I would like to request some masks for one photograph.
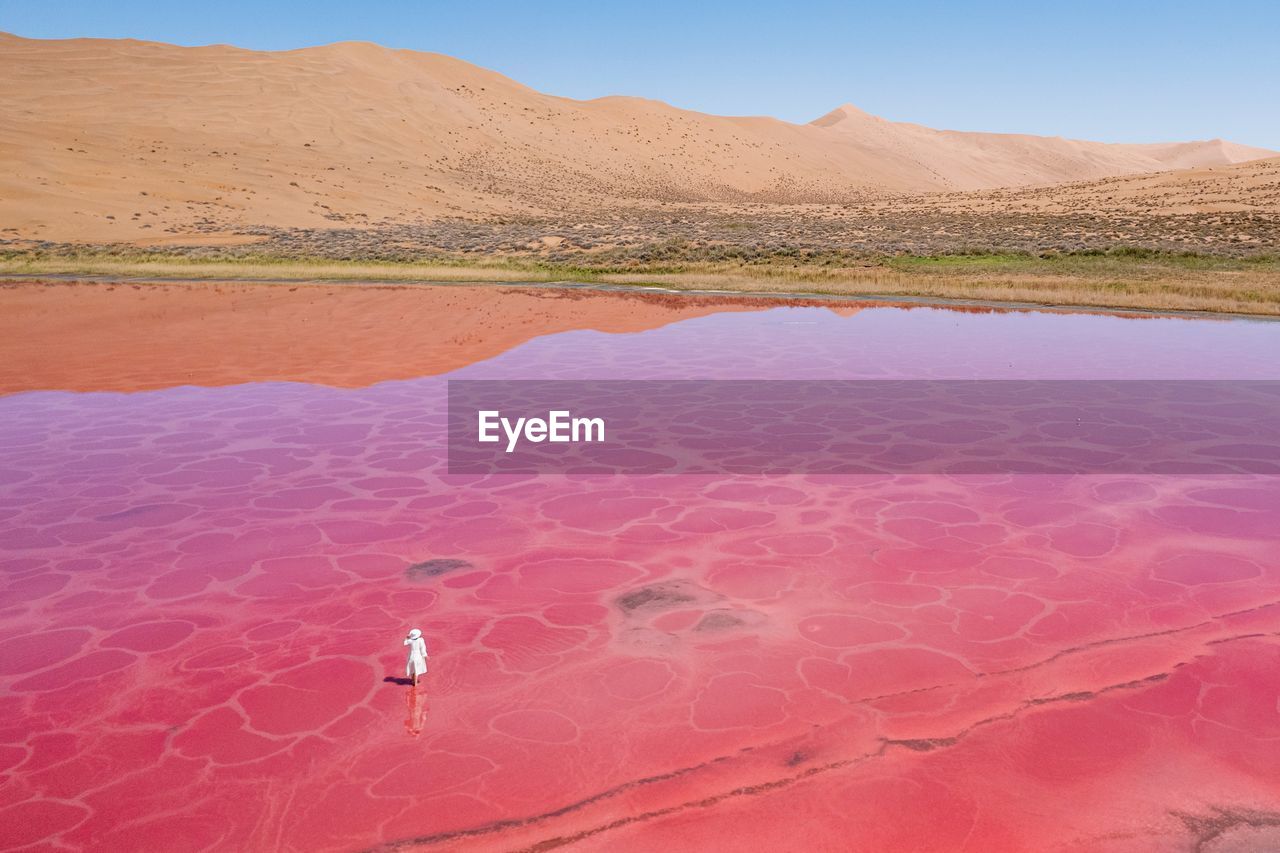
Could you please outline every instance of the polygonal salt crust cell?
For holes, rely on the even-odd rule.
[[[356,849],[392,843],[442,849],[523,849],[556,838],[589,849],[1045,849],[1182,849],[1219,842],[1276,848],[1280,797],[1280,481],[1270,476],[462,477],[443,473],[444,379],[431,377],[350,390],[298,384],[185,387],[135,394],[29,393],[0,399],[0,773],[0,847],[110,849]],[[1275,377],[1280,325],[873,309],[848,316],[807,308],[709,316],[630,336],[578,331],[535,340],[452,377]],[[429,672],[417,691],[401,684],[407,628],[421,627],[430,643]]]

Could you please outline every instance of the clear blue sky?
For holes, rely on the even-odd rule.
[[[655,98],[686,108],[721,114],[766,114],[796,122],[809,120],[846,101],[878,115],[945,128],[1025,132],[1131,142],[1215,137],[1280,149],[1280,0],[1200,2],[1129,0],[1070,2],[802,2],[791,4],[650,2],[633,4],[531,0],[515,2],[242,2],[140,2],[136,0],[76,0],[72,2],[0,1],[0,29],[31,37],[130,37],[185,44],[227,43],[255,49],[285,49],[348,39],[450,54],[501,72],[542,91],[581,99],[620,93]]]

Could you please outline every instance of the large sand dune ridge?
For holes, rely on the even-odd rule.
[[[1018,135],[943,131],[875,118],[847,105],[805,126],[763,117],[722,117],[683,110],[655,101],[624,97],[579,101],[539,93],[501,75],[446,56],[351,42],[283,52],[256,52],[222,45],[191,48],[128,40],[41,41],[0,34],[0,208],[0,238],[163,243],[194,233],[240,232],[257,227],[353,227],[454,217],[541,215],[622,205],[713,202],[779,204],[830,203],[894,195],[1040,185],[1229,164],[1274,154],[1222,141],[1129,145]]]

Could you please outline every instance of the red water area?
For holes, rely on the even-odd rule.
[[[118,394],[25,393],[0,399],[0,845],[7,849],[188,850],[525,849],[1240,850],[1280,848],[1280,478],[1259,475],[679,476],[674,477],[450,476],[443,472],[444,380],[423,378],[349,390],[285,383]],[[543,338],[455,375],[517,377],[1021,376],[1031,378],[1278,378],[1280,325],[877,310],[842,318],[813,308],[699,318],[635,336],[577,332]],[[404,634],[421,627],[430,649],[429,671],[417,688],[404,683]]]

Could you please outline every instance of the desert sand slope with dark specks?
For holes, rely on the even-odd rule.
[[[565,210],[611,209],[622,203],[829,203],[935,191],[970,191],[1147,173],[1187,166],[1222,165],[1272,153],[1219,141],[1157,145],[1119,145],[1030,136],[949,132],[877,119],[846,106],[811,124],[798,125],[763,117],[722,117],[681,110],[660,102],[626,97],[579,101],[542,94],[495,73],[446,56],[351,42],[284,52],[256,52],[222,45],[191,48],[127,40],[42,41],[0,36],[0,239],[164,243],[178,236],[241,234],[256,228],[347,228],[455,217],[547,216]]]

